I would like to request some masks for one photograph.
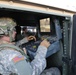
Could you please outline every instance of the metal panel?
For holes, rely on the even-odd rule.
[[[19,6],[16,6],[15,2],[13,6],[13,3],[11,6],[9,3],[8,1],[8,5],[6,2],[6,4],[2,3],[4,4],[0,3],[0,8],[2,8],[6,9],[4,8],[8,9],[12,9],[17,10],[26,11],[38,13],[47,14],[52,15],[65,17],[64,16],[70,17],[70,15],[58,14],[55,12],[53,12],[53,13],[49,11],[45,11],[37,9],[35,9],[27,7],[24,6],[24,7],[17,5]],[[18,4],[20,4],[19,2]],[[26,4],[25,3],[25,5],[26,5]]]
[[[73,18],[73,26],[72,39],[72,50],[71,48],[72,52],[72,56],[71,54],[72,58],[72,75],[76,75],[76,15],[74,15]]]
[[[63,38],[64,43],[63,52],[63,74],[61,75],[69,75],[68,69],[69,70],[68,68],[69,62],[68,63],[69,59],[68,61],[69,57],[69,45],[68,32],[68,20],[64,20],[63,27],[63,34],[64,40]]]

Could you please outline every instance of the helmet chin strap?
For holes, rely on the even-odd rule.
[[[8,34],[10,38],[10,42],[14,41],[13,40],[12,34],[13,32],[14,31],[10,30],[10,27],[7,27]]]

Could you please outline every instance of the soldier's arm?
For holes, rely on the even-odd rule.
[[[17,44],[14,45],[19,46],[23,44],[28,42],[28,40],[26,36],[25,38],[24,38],[21,40],[15,43]]]
[[[36,42],[36,38],[33,36],[28,36],[30,37],[26,37],[21,40],[15,43],[17,44],[14,45],[18,46],[28,42],[29,41],[34,39]]]
[[[47,48],[50,44],[48,42],[44,41],[45,42],[42,42],[40,46],[38,48],[36,55],[34,59],[31,63],[31,65],[33,69],[33,74],[31,75],[40,75],[43,70],[45,69],[46,65],[46,59],[45,59],[47,51]]]

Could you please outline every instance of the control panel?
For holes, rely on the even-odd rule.
[[[26,49],[32,51],[32,52],[36,52],[38,47],[42,41],[43,39],[47,39],[47,42],[48,40],[51,44],[54,43],[57,39],[58,38],[53,36],[49,37],[43,36],[40,38],[42,39],[34,42],[33,41],[26,44],[25,47]]]

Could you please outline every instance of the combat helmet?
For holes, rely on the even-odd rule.
[[[14,29],[15,31],[15,28],[13,28],[17,25],[16,24],[12,18],[9,18],[4,17],[0,18],[0,36],[6,35],[10,36],[10,41],[12,41],[12,33]]]

